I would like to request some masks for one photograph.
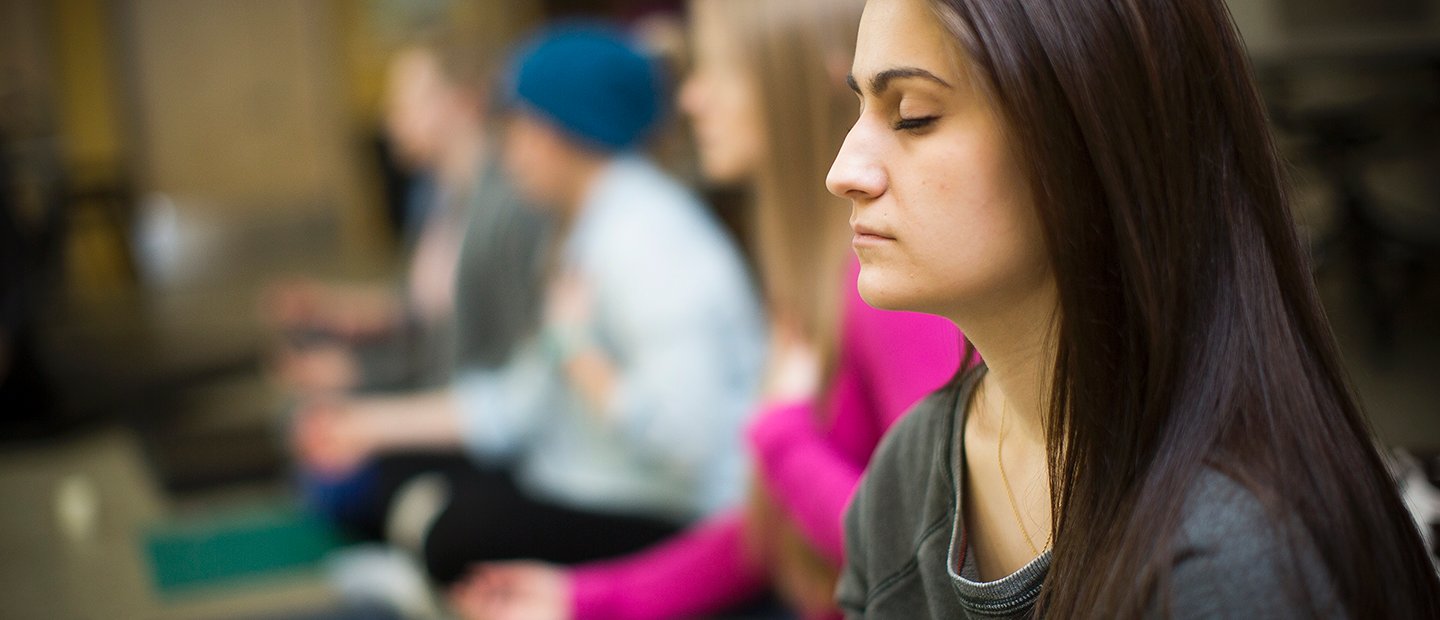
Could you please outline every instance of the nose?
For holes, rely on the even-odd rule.
[[[854,200],[872,200],[883,194],[887,190],[888,178],[884,168],[879,162],[861,124],[857,123],[847,136],[826,178],[827,189],[838,197]]]

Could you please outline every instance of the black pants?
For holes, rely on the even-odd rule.
[[[570,564],[617,556],[642,549],[678,533],[679,525],[642,516],[585,511],[533,498],[518,488],[506,471],[480,468],[461,455],[389,455],[378,462],[378,482],[369,523],[353,523],[360,532],[375,535],[383,529],[383,516],[398,490],[416,475],[433,472],[443,475],[449,486],[451,499],[430,527],[424,543],[424,562],[433,579],[447,585],[465,574],[473,563],[496,560],[531,559]]]

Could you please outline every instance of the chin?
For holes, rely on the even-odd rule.
[[[744,174],[737,170],[736,167],[717,164],[708,164],[701,167],[706,181],[710,184],[725,187],[733,186],[742,184],[747,181]]]
[[[725,149],[708,149],[700,153],[700,168],[707,182],[715,185],[726,186],[739,185],[750,181],[753,174],[752,167],[747,166],[743,158],[727,155]]]
[[[905,269],[884,267],[862,261],[860,273],[857,283],[857,289],[862,299],[870,306],[881,310],[914,312],[949,317],[950,303],[946,292],[917,281],[913,272]]]
[[[866,264],[863,260],[857,283],[857,288],[860,295],[867,304],[877,309],[902,311],[915,310],[913,291],[907,291],[905,286],[901,286],[893,274],[888,272],[885,268]]]

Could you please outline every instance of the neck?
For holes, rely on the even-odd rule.
[[[571,174],[568,175],[568,182],[559,188],[559,202],[567,225],[579,215],[604,170],[611,161],[607,156],[588,154],[577,155],[569,165]]]
[[[466,188],[478,178],[478,171],[485,162],[487,134],[481,124],[466,124],[457,128],[450,134],[439,162],[437,172],[440,182],[448,187]]]
[[[992,304],[993,310],[961,313],[951,317],[982,356],[988,369],[984,382],[985,398],[981,401],[984,411],[976,412],[992,421],[998,421],[1002,412],[1007,413],[1009,434],[1044,445],[1056,346],[1056,294],[1053,282],[1048,280],[1044,285],[1001,304]]]

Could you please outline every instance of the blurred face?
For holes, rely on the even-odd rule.
[[[438,62],[431,54],[418,50],[409,50],[396,56],[388,69],[385,108],[385,123],[386,131],[401,161],[407,166],[422,167],[433,165],[439,155],[446,122],[446,91]]]
[[[680,92],[680,107],[689,117],[693,125],[703,173],[711,182],[722,183],[744,182],[754,175],[762,156],[764,135],[759,97],[753,81],[745,71],[735,43],[738,34],[727,31],[725,19],[717,14],[719,0],[701,0],[695,3],[692,23],[695,48],[695,68]]]
[[[826,180],[831,193],[852,200],[851,226],[857,231],[853,243],[862,267],[858,287],[866,302],[881,308],[922,311],[954,318],[979,310],[999,311],[1049,285],[1050,273],[1040,230],[1025,181],[1007,145],[1007,136],[999,115],[983,93],[972,86],[967,63],[956,43],[928,6],[928,0],[869,0],[863,14],[851,76],[861,101],[861,116],[851,130]]]

